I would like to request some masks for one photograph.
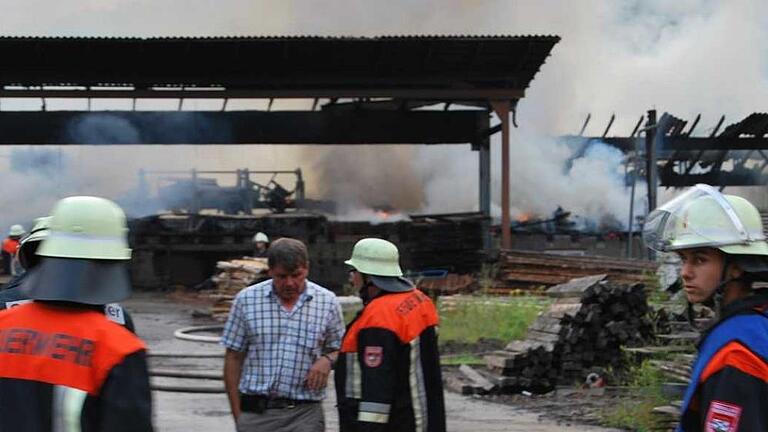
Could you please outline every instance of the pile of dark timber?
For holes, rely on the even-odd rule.
[[[540,315],[528,330],[527,339],[520,341],[513,341],[502,351],[498,351],[485,356],[486,365],[496,374],[495,380],[501,391],[506,392],[530,391],[539,393],[548,391],[558,384],[571,384],[582,381],[594,367],[622,366],[623,360],[621,347],[641,345],[653,336],[653,326],[647,315],[648,307],[643,284],[620,284],[606,280],[608,275],[602,274],[572,280],[567,283],[550,288],[546,293],[556,299],[547,312]]]
[[[659,265],[651,262],[592,256],[566,256],[523,251],[504,250],[500,253],[499,258],[497,279],[499,288],[505,288],[509,289],[542,286],[548,286],[565,283],[572,279],[597,274],[605,274],[610,281],[625,284],[642,283],[647,282],[649,275],[655,274]]]
[[[221,321],[225,321],[229,313],[232,302],[236,294],[246,287],[265,279],[267,276],[267,258],[242,257],[242,258],[229,261],[221,261],[217,262],[217,269],[219,272],[211,278],[216,287],[215,289],[201,294],[215,301],[211,310],[212,317]]]

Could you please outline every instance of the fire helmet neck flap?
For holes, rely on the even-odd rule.
[[[345,263],[361,273],[368,276],[375,286],[385,291],[396,292],[406,292],[414,289],[413,283],[404,278],[399,263],[399,253],[397,247],[389,241],[376,238],[366,238],[357,242],[353,249],[352,256]]]
[[[61,199],[55,206],[50,219],[50,228],[47,236],[39,247],[37,253],[43,260],[29,275],[22,284],[22,290],[31,298],[38,300],[63,301],[99,305],[123,300],[130,295],[130,285],[126,264],[132,254],[127,243],[127,228],[125,216],[121,208],[111,201],[103,198],[83,196]]]
[[[39,257],[37,257],[37,250],[42,240],[47,237],[50,224],[50,217],[41,217],[36,219],[33,227],[30,231],[20,242],[17,254],[20,263],[25,270],[30,271],[39,261]]]

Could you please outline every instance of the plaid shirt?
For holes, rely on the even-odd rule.
[[[240,392],[247,394],[256,394],[302,400],[322,400],[325,390],[313,391],[306,387],[305,379],[311,366],[322,354],[339,350],[345,329],[340,306],[334,293],[310,281],[306,281],[306,286],[290,313],[285,311],[273,291],[272,281],[268,280],[244,289],[236,296],[223,332],[221,344],[227,348],[237,351],[247,351],[239,385]]]

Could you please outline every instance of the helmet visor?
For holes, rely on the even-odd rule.
[[[748,244],[754,241],[765,239],[761,231],[750,232],[729,202],[720,192],[708,185],[699,184],[650,213],[643,229],[643,240],[648,248],[661,252],[700,247],[717,247],[740,244]]]

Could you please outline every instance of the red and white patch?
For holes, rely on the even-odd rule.
[[[379,346],[366,346],[364,353],[364,362],[367,367],[374,368],[378,367],[381,365],[383,358],[383,347]]]
[[[738,426],[742,411],[742,407],[718,401],[712,401],[707,414],[705,425],[705,432],[733,432],[738,430]]]

